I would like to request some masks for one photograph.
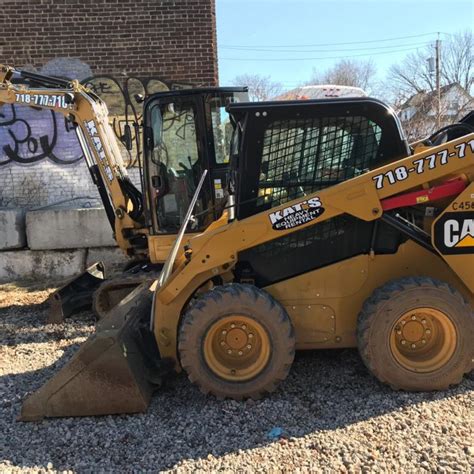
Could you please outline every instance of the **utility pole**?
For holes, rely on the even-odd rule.
[[[436,90],[437,102],[437,129],[439,130],[441,127],[441,94],[440,87],[441,55],[441,41],[439,38],[439,32],[438,34],[438,38],[436,41],[435,48],[436,52],[435,59]]]

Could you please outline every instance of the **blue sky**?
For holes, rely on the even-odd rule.
[[[379,79],[383,80],[390,65],[403,59],[405,55],[435,41],[437,32],[452,34],[461,30],[472,29],[474,22],[474,0],[400,0],[396,1],[374,0],[340,0],[336,1],[304,0],[217,0],[217,25],[220,85],[228,85],[235,76],[245,73],[268,75],[290,88],[310,78],[313,68],[325,69],[338,61],[332,57],[348,56],[364,60],[371,58],[376,66]],[[273,58],[296,58],[297,60],[267,61]],[[249,48],[267,49],[271,51],[250,51]],[[341,45],[320,46],[320,44],[346,43]],[[442,34],[439,39],[443,40],[448,37]],[[413,38],[394,39],[408,36]],[[325,59],[310,59],[306,58],[329,58]]]

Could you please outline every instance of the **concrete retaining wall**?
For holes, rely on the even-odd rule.
[[[105,248],[65,250],[27,250],[5,251],[0,252],[0,283],[26,279],[44,280],[42,279],[59,280],[75,276],[81,273],[89,266],[98,261],[104,261],[107,275],[112,275],[124,266],[128,260],[126,256],[119,249]]]
[[[112,231],[103,208],[81,209],[49,209],[33,211],[25,212],[20,209],[0,209],[0,282],[7,282],[25,279],[45,279],[58,280],[75,276],[81,273],[89,266],[98,261],[104,261],[107,276],[113,275],[120,271],[129,260],[117,246],[112,236]]]
[[[0,250],[4,250],[20,248],[24,247],[26,244],[24,211],[21,209],[0,209]]]
[[[6,282],[24,279],[59,279],[73,276],[83,271],[85,266],[85,250],[49,251],[42,251],[20,250],[18,251],[8,251],[0,252],[0,282]]]
[[[92,209],[51,209],[31,211],[26,214],[26,232],[29,249],[36,250],[69,249],[97,247],[115,247],[116,243],[113,237],[111,228],[103,208],[96,208]]]

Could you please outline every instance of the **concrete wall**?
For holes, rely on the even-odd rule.
[[[88,266],[98,261],[104,261],[107,275],[117,273],[125,264],[128,260],[118,248],[97,248],[95,249],[55,250],[28,250],[6,251],[0,252],[0,283],[10,282],[18,280],[43,280],[58,281],[76,276],[86,270]]]
[[[21,248],[26,245],[25,222],[25,212],[21,209],[0,209],[0,250],[5,250],[10,249]]]
[[[75,276],[97,261],[104,261],[107,273],[116,273],[130,260],[116,245],[110,225],[102,208],[93,209],[48,209],[25,212],[21,209],[0,209],[0,282],[6,282],[25,279],[46,279],[55,280]]]
[[[28,250],[22,250],[20,251],[6,251],[0,253],[0,282],[8,282],[26,278],[31,279],[42,279],[44,278],[57,279],[70,277],[81,272],[84,265],[85,251],[74,250],[50,252],[44,251],[37,252]]]
[[[101,247],[116,246],[112,230],[103,208],[93,209],[49,209],[26,212],[26,235],[29,248],[33,250],[73,249],[80,248]]]

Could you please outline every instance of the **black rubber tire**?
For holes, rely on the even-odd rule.
[[[418,391],[444,390],[461,382],[464,374],[472,371],[474,352],[474,317],[473,308],[468,304],[460,293],[445,282],[426,277],[410,277],[393,281],[375,290],[371,297],[367,299],[358,318],[357,335],[359,353],[369,371],[380,381],[397,390]],[[457,345],[451,358],[439,369],[426,373],[419,373],[406,369],[395,360],[390,348],[390,334],[397,319],[405,313],[417,307],[429,307],[441,310],[448,316],[456,331],[457,337]]]
[[[178,340],[178,348],[181,364],[192,383],[196,384],[204,394],[214,394],[218,399],[230,398],[238,400],[247,398],[258,399],[276,389],[278,384],[287,377],[295,355],[295,337],[291,322],[284,308],[268,293],[251,285],[241,284],[232,284],[217,287],[199,298],[184,315],[181,321]],[[206,364],[203,353],[203,345],[206,334],[210,327],[221,318],[236,313],[255,319],[264,327],[270,340],[271,348],[269,361],[260,373],[250,380],[238,382],[225,380],[213,372]]]

